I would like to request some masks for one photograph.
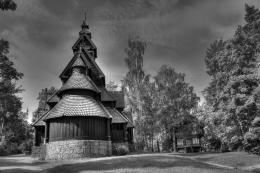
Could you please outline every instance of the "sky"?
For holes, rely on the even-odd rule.
[[[213,41],[217,39],[228,39],[232,37],[237,26],[244,24],[244,8],[245,2],[260,8],[260,0],[54,0],[15,0],[18,6],[16,11],[0,11],[1,15],[0,20],[0,38],[4,38],[10,42],[10,51],[9,56],[14,63],[17,69],[24,74],[23,80],[18,81],[17,85],[22,85],[24,91],[18,95],[23,99],[23,110],[29,109],[29,116],[36,109],[38,104],[37,97],[42,88],[49,88],[53,86],[57,88],[61,86],[59,75],[73,56],[71,47],[79,37],[80,26],[86,11],[87,17],[87,22],[89,25],[93,41],[97,47],[98,57],[96,61],[106,76],[106,81],[114,81],[118,83],[123,78],[127,71],[124,61],[126,55],[124,51],[127,46],[127,39],[133,35],[138,36],[148,43],[148,47],[145,51],[144,60],[144,69],[147,74],[155,75],[158,71],[161,65],[166,64],[172,66],[178,71],[186,74],[186,81],[190,83],[194,88],[196,93],[203,100],[202,92],[208,84],[210,79],[206,72],[204,60],[206,50]]]

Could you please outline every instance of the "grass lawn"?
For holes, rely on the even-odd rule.
[[[214,163],[243,169],[259,171],[260,173],[260,156],[249,154],[245,152],[227,152],[225,153],[196,153],[180,154],[180,155],[190,158],[209,163]]]
[[[237,169],[229,169],[208,164],[203,162],[208,161],[216,161],[221,160],[221,156],[223,158],[226,153],[222,154],[204,154],[184,155],[169,153],[161,153],[157,154],[147,154],[131,155],[115,157],[95,158],[89,159],[85,159],[69,161],[38,161],[29,157],[25,156],[18,156],[0,157],[0,167],[1,173],[13,173],[17,172],[36,173],[40,172],[45,173],[76,173],[101,172],[120,173],[118,172],[131,173],[173,173],[177,172],[184,173],[220,173],[224,172],[229,173],[240,173],[248,171]],[[230,154],[234,156],[241,155],[238,153],[229,153]],[[248,160],[244,165],[250,165]]]

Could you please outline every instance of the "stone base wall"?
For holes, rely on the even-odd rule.
[[[41,159],[45,159],[46,153],[46,146],[44,145],[40,146],[33,146],[32,148],[32,152],[31,156],[34,157]]]
[[[129,146],[128,142],[121,142],[119,143],[112,143],[112,154],[115,155],[124,155],[128,153],[129,153]],[[126,149],[122,154],[122,150],[121,152],[120,147],[126,148]]]
[[[122,142],[118,143],[112,143],[112,149],[113,147],[116,148],[123,146],[129,149],[129,145],[128,142]]]
[[[88,157],[94,157],[109,156],[112,154],[112,150],[111,141],[95,140],[69,140],[65,141],[60,141],[50,142],[46,144],[46,159],[49,160],[55,160],[70,159],[74,159]]]

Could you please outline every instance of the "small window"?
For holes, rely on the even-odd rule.
[[[197,138],[192,138],[192,143],[195,144],[199,144],[199,139]]]
[[[177,145],[181,146],[184,145],[184,140],[182,139],[177,139]]]
[[[190,146],[192,141],[189,139],[187,139],[186,142],[186,146]]]

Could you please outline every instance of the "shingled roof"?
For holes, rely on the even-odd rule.
[[[32,123],[32,126],[45,126],[45,122],[43,121],[44,117],[46,117],[47,114],[50,110],[46,112],[35,121]]]
[[[46,120],[51,118],[55,118],[65,116],[95,116],[100,117],[113,118],[112,117],[109,112],[100,102],[89,96],[85,95],[64,95],[60,101],[49,111],[44,119]]]
[[[56,103],[60,100],[58,96],[57,97],[57,92],[56,92],[48,98],[47,103]]]
[[[134,125],[132,115],[130,112],[123,111],[122,114],[128,121],[127,126],[128,127],[134,127]]]
[[[74,68],[72,73],[68,80],[67,80],[65,84],[63,84],[63,85],[59,91],[60,92],[69,89],[86,89],[91,90],[96,92],[100,92],[100,91],[93,81],[87,76],[86,75],[81,73],[79,70]],[[81,59],[82,58],[78,58],[74,63],[72,66],[83,66],[82,63],[84,64]]]
[[[101,92],[101,101],[116,101],[116,99],[112,96],[110,92],[105,89],[107,88],[102,88],[104,87],[100,88]]]
[[[112,123],[127,123],[128,121],[121,113],[114,108],[108,107],[106,107],[106,108],[112,116]]]

